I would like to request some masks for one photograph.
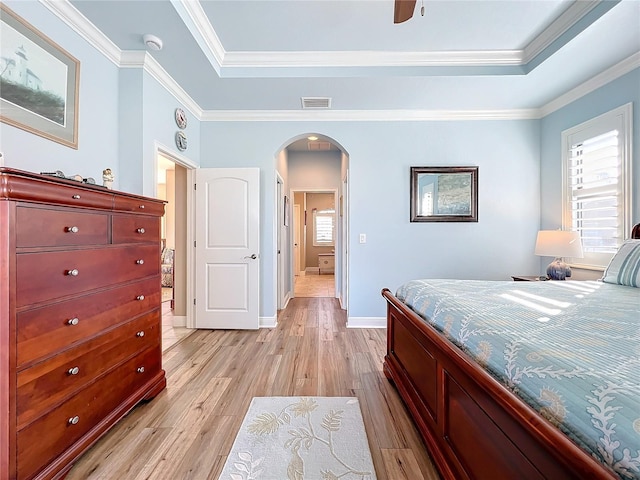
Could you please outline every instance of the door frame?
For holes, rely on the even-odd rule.
[[[187,226],[185,234],[186,238],[185,245],[189,246],[194,244],[195,234],[195,220],[194,215],[195,209],[195,171],[199,166],[187,157],[174,151],[174,150],[161,143],[156,141],[154,145],[153,176],[154,180],[153,184],[154,188],[153,196],[157,198],[157,156],[160,154],[177,164],[186,169],[186,190],[192,192],[186,196],[186,210],[185,215]],[[194,328],[194,308],[193,301],[189,301],[194,298],[194,283],[195,279],[193,275],[194,255],[194,248],[186,248],[186,268],[187,270],[185,292],[186,302],[186,318],[184,318],[184,325],[188,328]]]
[[[339,296],[340,303],[343,309],[348,311],[349,271],[349,228],[349,195],[348,168],[342,180],[341,191],[341,203],[339,206],[342,218],[338,217],[340,221],[341,229],[340,235],[342,240],[340,265],[341,283],[341,290]]]
[[[292,284],[288,290],[286,289],[287,267],[285,260],[289,257],[288,253],[289,245],[287,239],[290,226],[284,226],[284,210],[285,184],[281,175],[276,170],[275,175],[275,204],[276,206],[274,232],[275,251],[274,268],[276,272],[276,303],[276,310],[280,310],[285,309],[292,294]],[[283,251],[285,246],[287,246],[287,251]]]
[[[341,227],[338,225],[341,221],[339,207],[340,209],[340,189],[336,188],[291,188],[289,192],[292,203],[296,193],[328,193],[334,195],[334,200],[336,220],[335,223],[336,238],[334,244],[335,261],[343,262],[342,253],[342,246],[347,240]],[[339,276],[334,272],[334,298],[339,298],[338,284]],[[294,261],[293,256],[293,244],[294,238],[290,235],[289,242],[289,249],[290,265]],[[293,269],[290,270],[290,282],[292,286],[291,296],[295,298],[295,293],[293,287],[295,279],[293,277]],[[306,237],[306,228],[305,234],[301,240],[302,246],[306,257],[306,243],[308,240]],[[306,196],[305,199],[304,211],[306,211]],[[307,221],[311,220],[307,217]],[[347,212],[342,213],[346,215]]]

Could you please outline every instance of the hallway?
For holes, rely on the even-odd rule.
[[[296,275],[294,281],[294,297],[335,297],[335,279],[334,275]]]

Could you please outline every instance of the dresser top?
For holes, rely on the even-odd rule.
[[[0,200],[10,200],[108,210],[131,212],[149,215],[160,216],[164,215],[164,207],[165,201],[144,196],[111,190],[104,187],[48,175],[44,175],[12,168],[0,167]]]

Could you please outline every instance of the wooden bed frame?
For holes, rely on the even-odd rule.
[[[616,475],[584,451],[564,434],[492,377],[469,357],[400,301],[386,288],[381,292],[387,303],[387,352],[384,364],[384,374],[393,382],[411,414],[441,475],[446,479],[558,479],[618,479]],[[640,238],[640,223],[632,230],[632,238]]]

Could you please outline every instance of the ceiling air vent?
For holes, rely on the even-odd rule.
[[[329,142],[316,141],[314,142],[308,142],[308,150],[313,151],[327,151],[331,149],[331,143]]]
[[[331,108],[331,97],[301,97],[302,105],[302,109],[326,109]]]

